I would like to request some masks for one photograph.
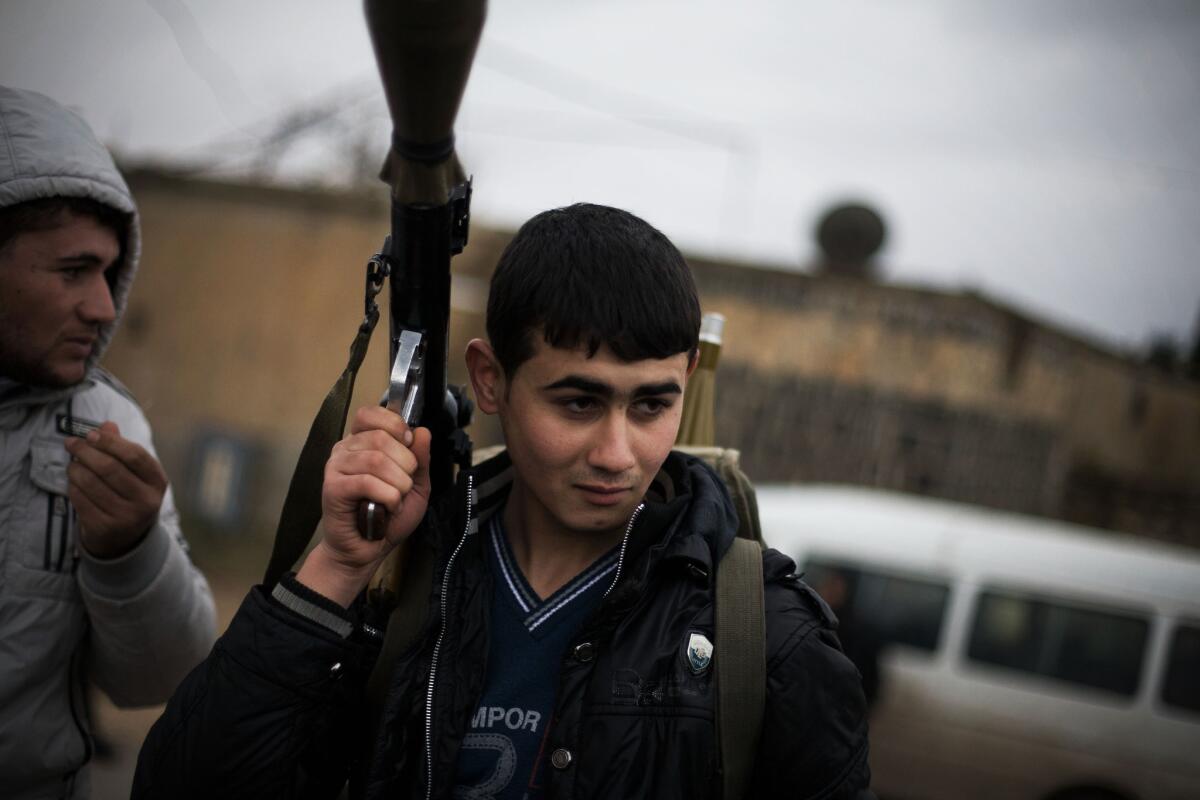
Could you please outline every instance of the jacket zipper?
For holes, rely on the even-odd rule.
[[[613,581],[605,592],[603,596],[606,599],[608,595],[615,587],[621,576],[628,542],[633,527],[640,514],[645,507],[645,502],[638,505],[633,512],[627,525],[619,554],[617,568],[614,574]]]
[[[440,605],[441,619],[439,631],[431,657],[430,672],[426,695],[425,714],[425,749],[427,776],[426,800],[431,800],[433,786],[432,719],[436,677],[441,647],[447,628],[448,592],[451,571],[455,561],[471,530],[474,494],[473,483],[473,475],[467,474],[467,504],[466,523],[462,537],[448,560],[440,593]]]
[[[468,475],[468,497],[467,520],[463,535],[447,562],[440,594],[440,604],[441,620],[439,631],[431,656],[430,673],[426,694],[425,715],[425,752],[427,777],[426,800],[431,800],[433,787],[432,719],[436,677],[442,643],[447,629],[448,591],[451,571],[458,555],[470,532],[472,520],[473,498],[473,475]],[[646,504],[641,502],[632,513],[624,534],[613,581],[604,594],[606,598],[620,579],[629,538],[635,523]]]
[[[62,572],[68,543],[72,517],[73,507],[66,496],[62,496],[62,503],[63,507],[62,524],[60,538],[60,548],[55,571]],[[66,414],[69,427],[73,427],[75,419],[73,409],[74,395],[68,397],[66,405]]]

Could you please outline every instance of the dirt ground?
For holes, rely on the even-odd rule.
[[[138,753],[146,734],[162,712],[163,706],[128,710],[118,709],[100,692],[94,691],[92,696],[94,729],[108,746],[109,752],[93,758],[91,767],[92,800],[120,800],[128,798]],[[193,558],[208,578],[217,605],[218,631],[224,631],[251,586],[261,579],[261,572],[268,560],[265,539],[249,547],[240,547],[232,542],[193,540]]]

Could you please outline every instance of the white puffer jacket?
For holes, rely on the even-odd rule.
[[[65,390],[31,387],[0,377],[0,795],[9,800],[87,796],[86,763],[92,751],[82,695],[88,677],[121,706],[148,705],[165,701],[185,674],[209,652],[215,636],[215,610],[207,583],[188,558],[171,492],[167,491],[156,525],[132,551],[112,561],[92,558],[79,546],[76,516],[67,499],[65,432],[72,423],[117,422],[122,435],[154,453],[150,427],[138,405],[120,384],[96,365],[122,314],[136,270],[140,246],[136,209],[127,187],[109,155],[80,118],[42,95],[0,87],[0,208],[41,197],[86,196],[134,215],[113,297],[118,319],[102,330],[85,380]]]

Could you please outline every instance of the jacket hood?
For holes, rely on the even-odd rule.
[[[131,192],[109,153],[80,116],[42,94],[0,86],[0,208],[38,199],[57,197],[79,197],[92,199],[131,216],[127,240],[122,243],[124,256],[112,288],[116,316],[113,322],[101,327],[97,343],[88,363],[89,374],[97,364],[111,340],[123,314],[136,272],[141,246],[139,217]]]
[[[663,559],[680,558],[703,568],[704,572],[709,573],[731,545],[739,526],[737,511],[721,478],[701,458],[672,450],[646,494],[646,505],[637,538],[629,543],[631,558],[644,548],[656,553],[651,563]]]

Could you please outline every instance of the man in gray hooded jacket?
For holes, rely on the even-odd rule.
[[[82,696],[88,679],[94,682],[120,706],[149,705],[167,700],[178,682],[209,651],[215,636],[215,608],[207,583],[188,558],[167,478],[155,455],[148,421],[126,390],[97,364],[119,321],[134,278],[140,246],[137,210],[127,186],[108,153],[80,117],[40,94],[0,87],[0,786],[5,799],[86,797],[86,765],[92,750]]]

